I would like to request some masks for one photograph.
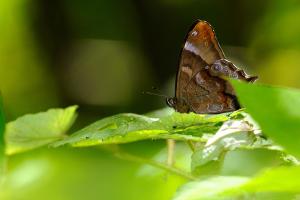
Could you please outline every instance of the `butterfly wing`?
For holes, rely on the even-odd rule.
[[[179,112],[188,112],[192,111],[196,113],[218,113],[236,110],[240,107],[234,94],[233,88],[229,82],[217,76],[212,76],[209,72],[208,68],[218,60],[226,58],[218,42],[214,32],[210,24],[205,21],[198,20],[191,28],[187,34],[183,48],[182,48],[177,76],[176,83],[176,98],[177,102],[175,108]]]

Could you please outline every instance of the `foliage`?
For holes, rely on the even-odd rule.
[[[51,109],[46,112],[34,114],[30,114],[23,116],[19,118],[14,121],[7,123],[5,136],[6,142],[6,154],[12,154],[35,148],[45,145],[49,143],[57,140],[63,137],[66,131],[68,130],[75,120],[77,114],[75,113],[77,106],[72,106],[65,109]]]
[[[298,159],[300,152],[298,148],[300,139],[298,134],[300,130],[298,124],[300,117],[299,108],[294,106],[300,103],[300,90],[272,87],[261,85],[255,85],[233,82],[241,102],[247,109],[247,113],[244,109],[229,113],[210,115],[204,115],[192,113],[185,114],[176,112],[172,109],[166,108],[143,115],[129,113],[119,114],[101,119],[67,136],[66,133],[76,118],[76,105],[63,109],[52,109],[41,113],[26,115],[6,124],[5,136],[6,142],[6,154],[11,155],[46,145],[56,149],[62,146],[76,147],[99,146],[121,159],[133,161],[152,166],[143,166],[138,173],[144,176],[154,176],[166,172],[178,175],[190,181],[182,186],[174,195],[174,200],[215,199],[263,199],[268,198],[277,199],[293,199],[300,191],[300,171]],[[177,141],[174,154],[175,164],[164,164],[168,154],[167,148],[162,150],[151,159],[132,154],[124,150],[119,144],[130,143],[145,140],[171,139]],[[261,101],[256,101],[256,97],[261,97]],[[258,122],[259,127],[253,118]]]
[[[154,114],[148,114],[148,116],[127,113],[117,115],[100,120],[73,134],[69,137],[54,144],[54,146],[59,146],[65,144],[70,144],[73,146],[90,146],[100,144],[114,144],[125,143],[139,140],[150,139],[170,139],[190,141],[200,142],[206,140],[201,136],[204,134],[212,134],[219,129],[223,122],[235,118],[240,112],[238,111],[231,114],[223,114],[210,116],[194,114],[195,113],[185,114],[178,113],[165,108],[161,113],[161,117],[148,117]]]
[[[247,107],[247,111],[251,114],[260,125],[266,135],[271,138],[277,143],[283,146],[286,150],[295,155],[300,156],[300,134],[299,136],[300,129],[299,125],[300,117],[300,107],[297,105],[300,105],[300,94],[299,90],[288,88],[281,88],[269,86],[252,85],[237,83],[235,85],[241,101]],[[256,101],[257,97],[260,97],[259,101]]]

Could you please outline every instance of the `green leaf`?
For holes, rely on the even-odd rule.
[[[293,162],[289,157],[289,155],[285,155],[282,151],[270,148],[262,147],[261,148],[257,147],[258,148],[252,146],[245,148],[238,148],[232,151],[227,152],[222,165],[219,175],[236,176],[253,176],[262,171],[267,169],[271,167],[286,166],[292,166],[297,164],[297,162]]]
[[[286,155],[280,147],[276,146],[270,141],[265,139],[254,133],[258,131],[258,128],[249,123],[247,118],[243,120],[232,120],[225,122],[216,134],[209,138],[205,145],[196,149],[196,150],[192,156],[192,161],[191,166],[193,175],[197,176],[220,175],[235,175],[251,176],[255,174],[259,171],[266,168],[283,165],[291,166],[299,163],[292,155]]]
[[[71,126],[75,120],[77,115],[76,112],[77,106],[71,106],[64,109],[49,109],[48,111],[35,114],[31,114],[25,115],[19,118],[14,121],[7,123],[5,134],[6,146],[6,154],[13,154],[35,148],[42,146],[62,138],[66,132]]]
[[[286,194],[285,197],[289,194],[295,194],[300,193],[300,166],[294,166],[292,167],[280,167],[266,170],[238,187],[234,187],[230,189],[222,191],[222,196],[224,197],[241,196],[247,194],[253,194],[257,195],[270,193],[277,194]],[[283,199],[295,199],[293,198],[280,198]]]
[[[242,104],[256,121],[258,122],[262,129],[264,134],[265,134],[282,146],[289,152],[299,157],[300,157],[300,128],[299,124],[300,120],[300,91],[295,89],[287,88],[274,87],[256,84],[250,84],[233,81],[236,90],[239,98]]]
[[[280,167],[272,169],[267,170],[261,173],[253,178],[230,176],[219,176],[213,177],[199,181],[191,182],[184,185],[177,191],[173,200],[200,200],[223,199],[291,199],[295,199],[290,197],[295,194],[300,193],[300,166],[295,166],[293,167]],[[265,197],[268,196],[269,198]]]
[[[126,143],[140,140],[151,139],[164,139],[187,140],[200,142],[206,140],[202,138],[203,134],[214,134],[225,121],[237,117],[240,111],[216,115],[203,115],[192,113],[187,114],[174,112],[169,109],[164,109],[152,113],[147,116],[127,113],[128,114],[120,114],[102,119],[78,131],[67,138],[64,139],[53,144],[55,147],[67,144],[74,146],[91,146],[101,144],[113,144]],[[161,116],[159,117],[150,117],[148,116]]]
[[[300,192],[300,168],[299,166],[295,166],[293,167],[281,167],[268,170],[267,170],[251,180],[237,189],[236,188],[233,192],[235,193],[243,191],[252,192]]]
[[[232,120],[224,123],[223,125],[215,135],[208,140],[204,147],[197,149],[192,156],[192,164],[191,162],[192,173],[197,176],[204,175],[208,175],[212,173],[214,174],[218,173],[223,163],[225,155],[227,151],[231,151],[237,148],[250,146],[255,142],[256,138],[253,132],[253,126],[246,121],[240,120]]]
[[[246,177],[230,177],[216,176],[218,177],[213,177],[200,181],[190,182],[181,187],[175,194],[173,200],[207,200],[220,199],[222,193],[227,190],[234,187],[237,187],[245,183],[250,179]]]

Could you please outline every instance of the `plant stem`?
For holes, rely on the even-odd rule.
[[[168,166],[173,166],[174,164],[174,158],[175,144],[175,140],[171,139],[168,139],[166,140],[167,144],[167,148],[168,152],[167,157],[167,162]]]

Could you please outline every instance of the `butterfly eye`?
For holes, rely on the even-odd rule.
[[[198,35],[198,33],[195,29],[191,34],[193,37],[194,35],[194,37]]]
[[[221,71],[222,69],[222,67],[220,65],[216,64],[213,65],[213,70],[217,71]]]
[[[166,99],[167,105],[169,105],[171,107],[175,107],[176,105],[176,98],[168,98]]]

